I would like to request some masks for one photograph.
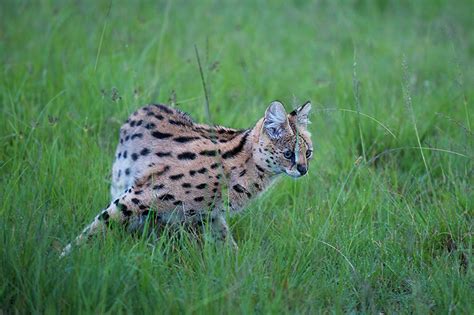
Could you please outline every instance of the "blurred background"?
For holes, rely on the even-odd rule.
[[[309,312],[335,310],[342,312],[472,312],[472,265],[474,118],[473,104],[474,1],[320,1],[2,1],[0,5],[0,183],[0,245],[3,249],[0,283],[0,311],[158,311],[147,303],[151,300],[165,312]],[[111,166],[119,128],[130,112],[147,103],[166,103],[188,112],[197,122],[206,122],[205,98],[195,51],[197,47],[209,93],[212,123],[244,129],[256,123],[272,100],[282,100],[288,111],[310,99],[313,104],[311,131],[316,152],[308,176],[296,182],[286,177],[231,224],[241,249],[237,255],[211,247],[203,251],[191,240],[180,248],[163,241],[151,255],[146,241],[107,239],[80,251],[68,261],[56,261],[57,249],[70,240],[108,202]]]

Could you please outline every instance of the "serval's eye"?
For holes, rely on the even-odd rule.
[[[310,158],[312,155],[313,151],[310,149],[309,148],[306,152],[306,158]]]
[[[286,150],[284,153],[284,157],[287,159],[292,159],[294,155],[293,151],[289,150]]]

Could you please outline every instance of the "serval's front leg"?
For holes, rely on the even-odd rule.
[[[82,244],[89,239],[100,232],[105,230],[109,223],[114,222],[118,222],[127,225],[132,221],[140,221],[141,216],[145,216],[148,215],[151,201],[151,196],[149,192],[136,189],[132,187],[125,192],[122,196],[113,201],[110,205],[94,218],[93,222],[89,224],[75,240],[74,242],[67,245],[63,250],[60,256],[61,258],[69,254],[73,245],[78,246]]]
[[[220,241],[225,242],[229,242],[234,249],[238,249],[238,246],[233,237],[230,231],[227,223],[225,219],[224,214],[220,213],[211,218],[211,225],[210,223],[211,232],[214,238]]]

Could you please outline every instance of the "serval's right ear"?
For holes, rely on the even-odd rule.
[[[282,137],[288,129],[289,125],[286,112],[284,107],[282,103],[278,101],[273,101],[268,107],[265,113],[264,122],[264,128],[267,135],[272,139],[278,139]]]

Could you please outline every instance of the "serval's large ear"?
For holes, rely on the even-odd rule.
[[[287,131],[288,126],[289,126],[286,112],[282,103],[278,101],[273,101],[267,109],[265,113],[264,124],[264,128],[268,136],[273,139],[278,139],[282,137]]]
[[[308,117],[311,110],[312,106],[310,101],[308,101],[298,108],[292,111],[289,115],[295,119],[297,124],[306,127],[310,122]]]

